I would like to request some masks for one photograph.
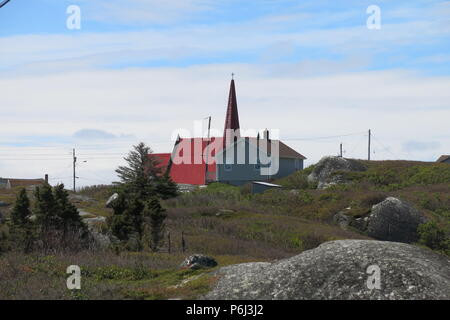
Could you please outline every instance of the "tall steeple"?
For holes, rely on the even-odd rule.
[[[235,82],[233,78],[232,78],[230,86],[229,96],[226,116],[224,130],[224,142],[226,146],[233,142],[235,138],[240,138],[240,129],[238,112],[236,95]]]

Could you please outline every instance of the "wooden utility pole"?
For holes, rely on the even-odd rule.
[[[368,159],[370,162],[371,158],[371,129],[369,129],[368,134]]]
[[[76,192],[76,163],[77,159],[75,153],[75,149],[73,149],[73,192]]]

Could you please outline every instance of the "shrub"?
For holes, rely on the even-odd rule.
[[[431,221],[424,224],[419,225],[418,232],[420,236],[419,243],[425,245],[431,249],[441,251],[445,253],[450,254],[450,240],[447,234],[445,229],[441,227],[434,221]]]

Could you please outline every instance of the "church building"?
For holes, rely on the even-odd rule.
[[[204,185],[215,181],[237,185],[241,185],[254,181],[271,181],[289,175],[298,170],[302,170],[305,157],[279,140],[271,139],[269,131],[265,130],[261,138],[259,133],[256,137],[241,137],[240,126],[237,103],[235,82],[233,78],[230,85],[229,96],[224,128],[224,133],[222,137],[201,138],[185,138],[179,137],[175,143],[172,153],[163,153],[150,155],[159,158],[160,166],[169,171],[170,176],[176,184],[197,185]]]

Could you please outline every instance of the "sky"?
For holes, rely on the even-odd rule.
[[[49,174],[52,185],[61,182],[72,187],[72,148],[77,149],[77,186],[109,183],[117,180],[114,171],[134,144],[143,141],[156,152],[171,152],[176,135],[189,136],[206,135],[206,117],[212,116],[213,135],[222,135],[231,73],[235,76],[241,130],[279,130],[280,139],[307,157],[306,165],[313,164],[326,155],[338,155],[340,142],[347,158],[367,158],[368,129],[373,132],[371,158],[375,160],[398,159],[434,161],[442,154],[450,154],[450,1],[418,0],[370,0],[303,1],[281,0],[10,0],[0,11],[0,177],[35,178]],[[369,6],[380,8],[380,28],[369,28],[374,13]],[[77,9],[80,23],[77,27]]]

